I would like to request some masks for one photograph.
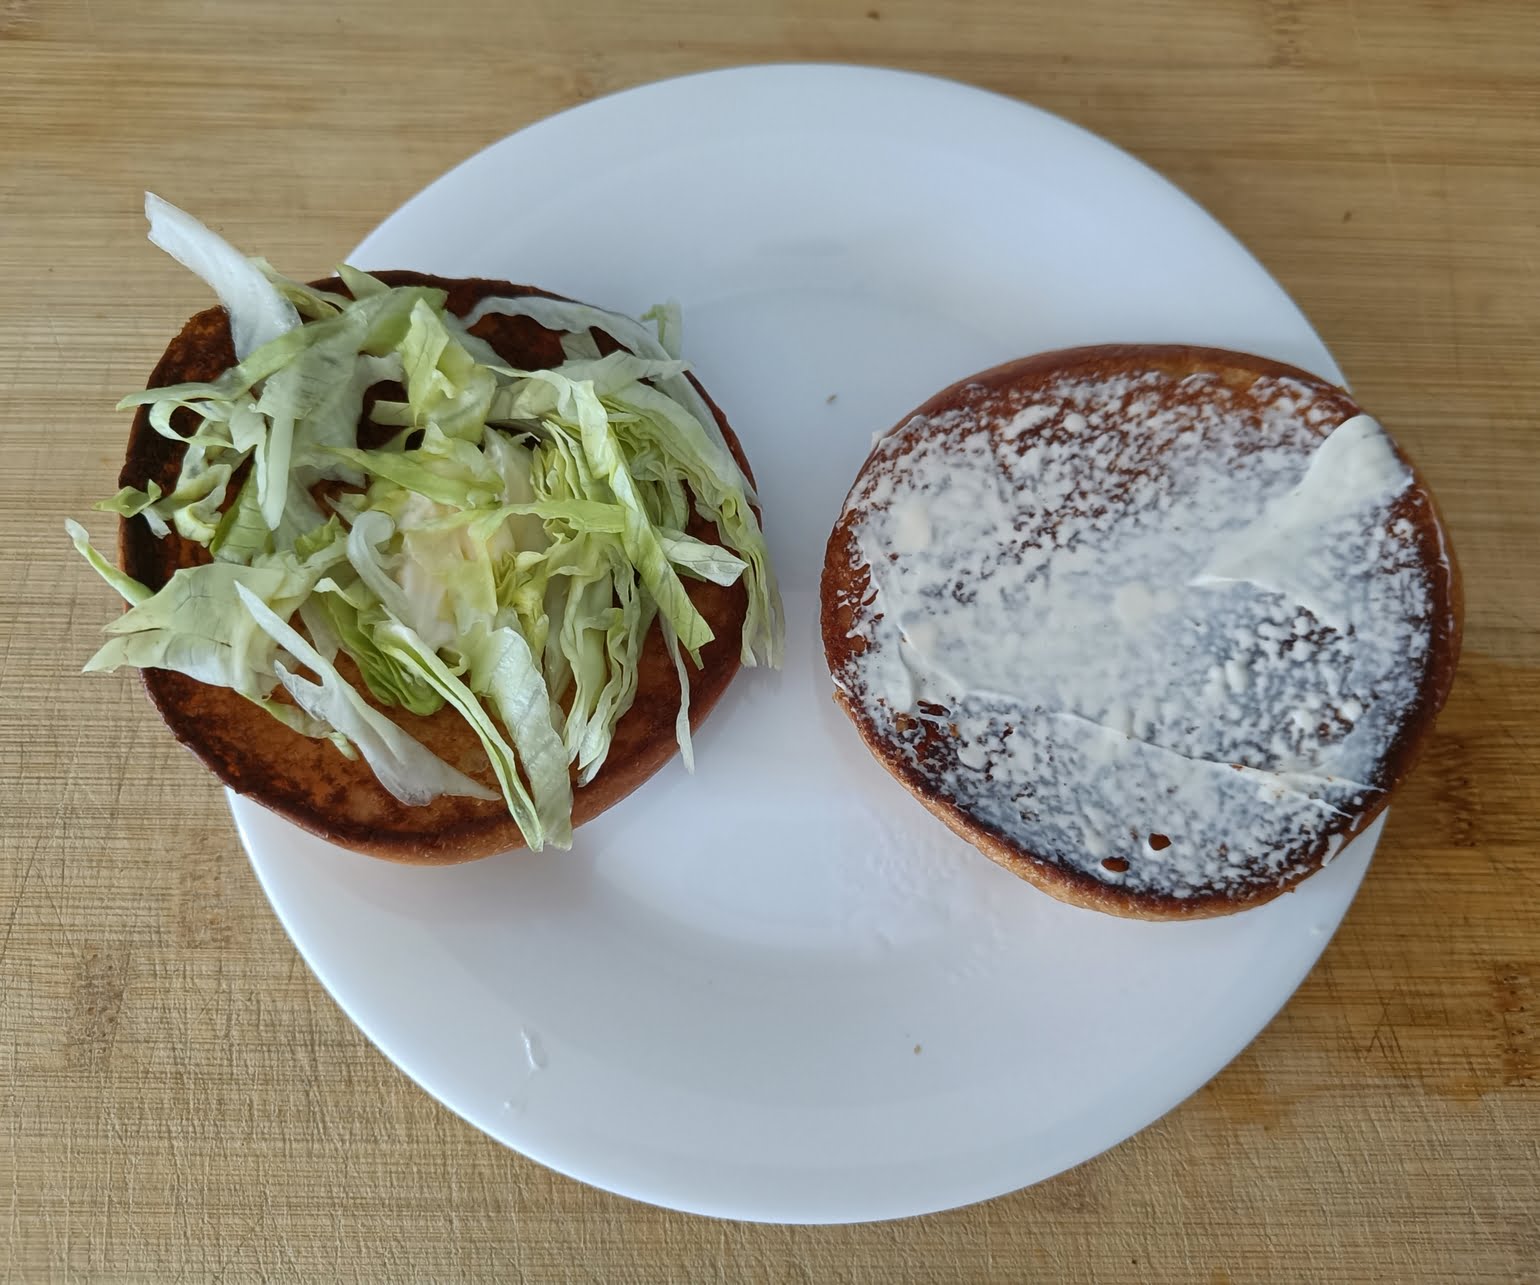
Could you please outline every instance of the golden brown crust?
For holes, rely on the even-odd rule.
[[[146,691],[174,735],[227,785],[324,839],[371,855],[414,864],[451,864],[525,846],[523,838],[502,802],[443,796],[421,807],[404,806],[382,787],[364,762],[346,760],[329,743],[301,737],[231,690],[205,685],[171,670],[143,670]],[[574,824],[588,821],[632,792],[673,757],[680,685],[656,626],[643,646],[636,701],[617,726],[608,759],[595,779],[574,793]],[[690,596],[717,636],[701,650],[702,668],[691,672],[691,724],[698,727],[737,673],[746,596],[743,587],[688,581]],[[217,307],[191,317],[150,376],[150,387],[214,378],[234,362],[227,316]],[[127,573],[156,589],[178,568],[208,561],[207,550],[174,534],[157,540],[142,520],[128,519],[120,525],[119,562]],[[425,718],[390,709],[390,716],[435,753],[490,787],[497,787],[485,755],[471,727],[449,709]],[[493,314],[473,328],[515,367],[554,366],[564,360],[558,336],[528,319]],[[170,491],[183,448],[154,432],[142,407],[135,418],[119,485],[142,487],[152,478]],[[483,279],[449,280],[412,272],[375,273],[392,286],[419,284],[446,289],[451,310],[462,315],[486,295],[552,295],[531,287]],[[723,413],[706,398],[741,468],[749,467]],[[346,655],[338,656],[338,669],[368,697]],[[690,533],[715,542],[715,528],[696,517]],[[361,424],[361,444],[376,445]],[[318,286],[339,291],[341,283],[327,280]]]
[[[834,698],[854,724],[869,750],[930,812],[1000,865],[1063,902],[1124,917],[1154,920],[1188,919],[1229,914],[1269,901],[1321,867],[1322,859],[1303,864],[1281,882],[1187,898],[1120,887],[1026,849],[963,808],[926,775],[860,703],[838,689]],[[1090,382],[1153,369],[1176,378],[1199,373],[1215,374],[1240,393],[1265,376],[1302,382],[1331,407],[1334,425],[1362,411],[1345,391],[1295,367],[1248,354],[1203,347],[1171,345],[1100,345],[1042,353],[1001,365],[942,390],[900,421],[939,415],[994,389],[1040,387],[1067,375]],[[1416,761],[1451,687],[1459,651],[1463,603],[1460,576],[1434,500],[1420,473],[1411,462],[1413,483],[1394,504],[1390,519],[1408,518],[1413,524],[1419,559],[1428,579],[1432,609],[1429,656],[1415,705],[1386,754],[1374,782],[1382,792],[1339,833],[1344,843],[1371,825]],[[831,674],[848,672],[863,645],[859,610],[868,596],[868,569],[861,563],[855,531],[863,511],[856,498],[874,461],[870,458],[852,486],[846,506],[828,541],[821,583],[821,633]]]

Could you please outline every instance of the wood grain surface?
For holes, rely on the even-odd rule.
[[[540,1281],[1317,1280],[1540,1281],[1540,586],[1540,20],[1529,2],[1086,0],[1069,5],[925,0],[523,0],[511,4],[0,0],[0,1234],[0,1281]],[[1418,460],[1443,503],[1464,568],[1469,603],[1465,660],[1431,752],[1398,801],[1373,871],[1322,962],[1269,1030],[1210,1086],[1136,1139],[1040,1187],[965,1210],[892,1224],[816,1229],[723,1224],[648,1208],[574,1184],[501,1149],[427,1098],[366,1043],[309,975],[260,895],[213,783],[163,732],[131,679],[78,677],[110,598],[62,539],[61,522],[113,488],[125,423],[111,403],[138,384],[201,290],[144,247],[138,207],[145,186],[180,199],[296,275],[318,275],[385,214],[452,163],[531,120],[626,85],[713,66],[787,59],[864,61],[941,73],[1033,102],[1100,132],[1176,180],[1248,243],[1309,313],[1356,388]]]

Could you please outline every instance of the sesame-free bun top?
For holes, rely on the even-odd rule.
[[[943,390],[880,439],[854,483],[828,545],[822,581],[822,636],[838,699],[872,752],[929,810],[999,863],[1063,900],[1121,915],[1159,919],[1225,914],[1270,900],[1321,867],[1373,820],[1412,765],[1452,682],[1461,626],[1458,577],[1432,496],[1405,457],[1345,391],[1303,371],[1247,354],[1184,346],[1127,345],[1057,351],[1008,363]]]

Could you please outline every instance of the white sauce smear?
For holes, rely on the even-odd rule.
[[[1065,380],[1037,393],[975,391],[962,409],[908,423],[882,439],[848,508],[855,510],[856,567],[869,565],[875,597],[856,614],[866,650],[835,676],[929,785],[1027,851],[1133,891],[1185,898],[1278,883],[1329,851],[1349,820],[1372,803],[1380,763],[1416,700],[1427,660],[1431,595],[1411,524],[1389,513],[1412,477],[1377,424],[1364,415],[1333,425],[1333,406],[1297,380],[1263,379],[1242,397],[1213,377],[1149,375],[1104,381]],[[939,756],[924,723],[957,732]]]

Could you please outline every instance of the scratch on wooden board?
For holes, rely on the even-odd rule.
[[[1265,6],[1264,19],[1270,44],[1273,48],[1266,64],[1270,67],[1295,69],[1304,66],[1303,41],[1306,31],[1306,22],[1300,10],[1299,0],[1272,0]]]
[[[1472,681],[1477,670],[1475,666],[1467,665],[1462,668],[1459,681],[1481,708],[1488,723],[1499,731],[1529,767],[1540,773],[1540,764],[1531,748],[1514,730],[1504,716],[1505,710],[1491,700],[1482,692],[1479,682]]]
[[[4,937],[0,939],[0,966],[3,966],[10,947],[12,937],[17,919],[26,896],[27,889],[42,843],[35,844],[28,858],[17,887],[16,895],[8,914]]]
[[[1469,745],[1460,733],[1437,729],[1426,750],[1429,788],[1437,800],[1440,826],[1446,831],[1445,840],[1452,846],[1462,848],[1483,847],[1482,819],[1483,813],[1478,777],[1470,768],[1472,757]]]
[[[45,314],[45,318],[56,355],[62,364],[67,361],[66,351],[59,334],[57,326],[52,316]]]
[[[1381,1009],[1375,1026],[1364,1049],[1365,1055],[1378,1050],[1391,1069],[1398,1075],[1406,1075],[1406,1059],[1399,1040],[1396,1024],[1391,1018],[1391,998],[1381,1001]]]
[[[172,904],[177,942],[182,950],[227,949],[236,941],[236,926],[231,912],[230,865],[229,854],[212,834],[197,835],[180,858]]]
[[[129,953],[122,945],[90,946],[80,955],[72,991],[72,1011],[66,1046],[68,1064],[72,1069],[99,1072],[106,1067],[115,1044],[129,971]]]
[[[4,653],[0,657],[0,674],[7,674],[13,672],[11,668],[12,653],[19,637],[25,639],[25,630],[13,627],[6,630]],[[21,601],[28,592],[31,570],[37,563],[36,559],[26,558],[21,560],[22,568],[20,582],[11,587],[17,601]],[[69,623],[66,628],[73,624],[73,607],[74,593],[69,597]]]
[[[1540,962],[1516,963],[1494,964],[1492,981],[1495,1011],[1502,1034],[1501,1064],[1503,1086],[1513,1088],[1528,1088],[1540,1081],[1540,1021],[1535,1010],[1540,997],[1536,991],[1536,977],[1540,975]]]
[[[1385,166],[1395,198],[1399,201],[1401,194],[1399,179],[1388,144],[1384,118],[1377,89],[1367,67],[1358,16],[1356,0],[1349,0],[1349,12],[1360,69],[1364,83],[1368,91],[1375,120],[1377,137],[1381,147]]]
[[[0,0],[0,39],[23,37],[29,35],[36,22],[32,0]]]
[[[1439,168],[1441,208],[1443,227],[1443,255],[1447,319],[1450,345],[1454,357],[1455,375],[1464,376],[1465,362],[1462,344],[1456,275],[1455,239],[1451,219],[1447,165],[1441,164]]]
[[[1374,965],[1372,953],[1364,953],[1364,966],[1381,1008],[1373,1030],[1362,1051],[1365,1056],[1377,1050],[1394,1073],[1403,1078],[1409,1077],[1409,1066],[1400,1042],[1397,1021],[1392,1019],[1392,1005],[1399,1000],[1394,977],[1387,989]]]
[[[15,899],[8,913],[4,937],[0,941],[0,966],[4,961],[9,951],[17,919],[26,898],[31,879],[38,857],[44,848],[61,837],[71,805],[71,796],[68,790],[59,790],[58,803],[48,824],[40,828],[30,851],[17,888]],[[73,764],[78,756],[80,744],[87,731],[85,724],[77,726],[74,742],[66,762]],[[68,930],[50,894],[49,898],[60,920],[60,940],[68,945],[70,940]]]

